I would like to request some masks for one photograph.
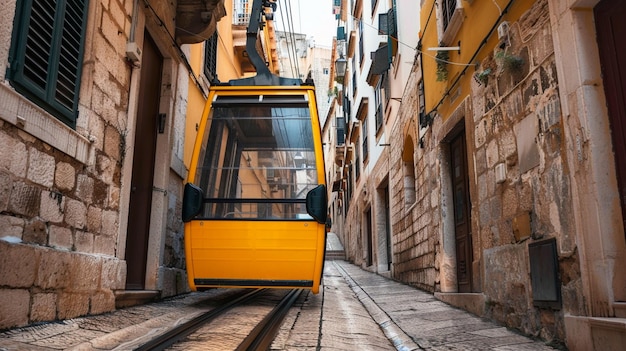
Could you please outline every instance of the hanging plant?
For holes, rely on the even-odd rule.
[[[524,64],[524,59],[519,56],[507,53],[505,49],[496,53],[495,58],[500,63],[500,67],[507,71],[511,71],[516,72],[520,70]]]
[[[491,68],[487,68],[480,72],[476,72],[474,75],[474,78],[479,84],[487,86],[489,76],[491,73]]]
[[[449,59],[449,55],[448,51],[438,51],[436,55],[437,67],[436,73],[437,77],[437,81],[446,81],[448,78],[447,63]]]
[[[339,87],[335,86],[333,88],[328,90],[328,96],[330,97],[334,97],[338,96],[338,88]]]

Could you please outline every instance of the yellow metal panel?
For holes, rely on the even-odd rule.
[[[190,284],[194,284],[192,279],[279,280],[312,280],[314,291],[318,288],[324,256],[325,242],[325,230],[323,225],[315,222],[304,222],[300,221],[284,222],[214,220],[212,221],[193,221],[187,224],[185,241],[189,248],[187,259]]]

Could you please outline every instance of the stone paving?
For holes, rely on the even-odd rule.
[[[332,260],[325,263],[323,287],[318,295],[310,293],[302,294],[297,308],[292,309],[272,346],[271,350],[434,350],[554,350],[542,342],[519,334],[513,331],[441,302],[431,294],[364,270],[343,260]],[[169,328],[193,317],[210,307],[204,302],[215,294],[213,290],[205,293],[194,293],[156,303],[123,309],[110,313],[11,330],[0,334],[0,351],[27,350],[132,350],[152,335],[163,332]],[[335,235],[329,235],[329,245],[335,250],[342,249]]]
[[[498,351],[527,350],[555,350],[543,342],[520,334],[438,300],[431,294],[364,270],[344,261],[329,261],[326,266],[333,266],[344,277],[358,298],[381,328],[399,350],[494,350]]]

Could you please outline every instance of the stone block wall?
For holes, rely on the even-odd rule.
[[[25,243],[12,243],[0,239],[0,303],[2,307],[0,315],[0,329],[59,319],[68,319],[88,314],[96,314],[115,310],[115,297],[113,291],[123,289],[126,272],[125,262],[111,257],[73,252]]]
[[[101,313],[115,308],[114,289],[124,289],[125,262],[116,258],[119,209],[119,184],[102,181],[101,174],[89,172],[89,167],[54,149],[32,136],[5,122],[0,121],[0,149],[13,151],[3,153],[3,157],[10,158],[0,165],[0,178],[3,184],[0,193],[0,287],[3,291],[0,305],[7,314],[0,318],[0,328],[19,326],[40,321],[71,318],[90,313]],[[5,311],[4,307],[13,306],[14,311]],[[16,303],[11,303],[13,297],[17,298]]]
[[[436,153],[428,139],[419,140],[418,132],[417,109],[419,96],[417,83],[421,76],[419,64],[414,66],[402,98],[402,105],[396,122],[392,127],[391,135],[398,136],[391,139],[389,162],[389,175],[393,255],[393,278],[428,291],[436,291],[440,281],[437,255],[440,255],[440,238],[436,234],[440,227],[438,214],[440,205],[436,195],[440,187],[437,180],[438,164]],[[413,154],[413,174],[408,179],[405,173],[410,172],[404,167],[411,167],[405,164],[406,152]],[[407,194],[407,188],[414,184],[414,195]]]
[[[560,108],[559,87],[549,21],[547,0],[537,2],[511,26],[510,43],[504,54],[499,48],[481,62],[481,71],[491,67],[491,73],[485,82],[473,81],[471,98],[473,114],[471,121],[474,145],[468,145],[468,152],[473,153],[477,198],[474,205],[474,238],[480,245],[483,279],[482,290],[487,298],[486,315],[529,334],[538,335],[547,340],[565,340],[563,317],[566,313],[578,314],[582,292],[580,288],[580,273],[575,273],[570,267],[578,265],[578,254],[574,237],[571,187],[565,149],[563,118]],[[529,243],[548,238],[556,238],[558,259],[563,264],[558,271],[568,271],[566,281],[559,280],[560,289],[568,292],[559,308],[535,307],[530,270]],[[515,67],[507,66],[502,55],[514,55],[522,60],[522,64]],[[496,180],[496,170],[499,166],[505,169],[505,179]],[[517,222],[528,222],[529,232],[521,231]]]
[[[446,197],[445,182],[447,162],[446,130],[452,130],[451,124],[463,123],[465,127],[471,187],[474,291],[485,295],[485,315],[526,333],[557,341],[565,339],[564,314],[584,315],[579,253],[576,245],[569,169],[565,155],[564,124],[560,105],[559,88],[547,0],[539,0],[511,26],[510,43],[505,52],[497,48],[482,61],[475,73],[491,70],[483,79],[472,79],[470,94],[458,109],[459,116],[438,116],[430,127],[422,131],[421,141],[408,126],[412,120],[417,124],[417,84],[408,82],[398,120],[391,134],[401,136],[392,140],[389,177],[393,234],[393,275],[396,279],[429,291],[456,292],[456,272],[454,252],[443,248],[451,239],[444,222],[450,214],[451,199]],[[528,243],[556,237],[562,302],[559,308],[536,307],[533,301]],[[415,202],[407,205],[402,158],[408,136],[414,144],[415,185]],[[505,180],[496,180],[496,168],[505,168]],[[504,61],[512,57],[520,60],[516,66]],[[528,232],[521,228],[519,223],[527,221]]]
[[[120,224],[121,171],[125,155],[131,70],[125,59],[125,46],[128,36],[132,1],[92,2],[89,21],[91,25],[87,31],[83,71],[76,129],[71,129],[13,90],[2,71],[0,85],[0,215],[0,329],[22,326],[37,322],[74,318],[82,315],[102,313],[116,309],[114,291],[125,289],[126,265],[118,251]],[[11,40],[11,31],[0,30],[0,62],[8,62],[8,50]],[[2,11],[0,23],[13,23],[14,11]]]

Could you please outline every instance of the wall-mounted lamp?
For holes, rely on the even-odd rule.
[[[166,114],[164,113],[160,113],[158,116],[158,132],[159,134],[163,134],[165,130],[166,116]]]
[[[338,58],[335,62],[335,67],[336,75],[337,77],[341,77],[345,76],[346,71],[347,67],[347,60],[345,59],[343,54],[341,54],[340,58]]]
[[[295,166],[298,168],[306,168],[306,160],[303,156],[301,152],[297,151],[295,155],[293,159],[294,159]]]

